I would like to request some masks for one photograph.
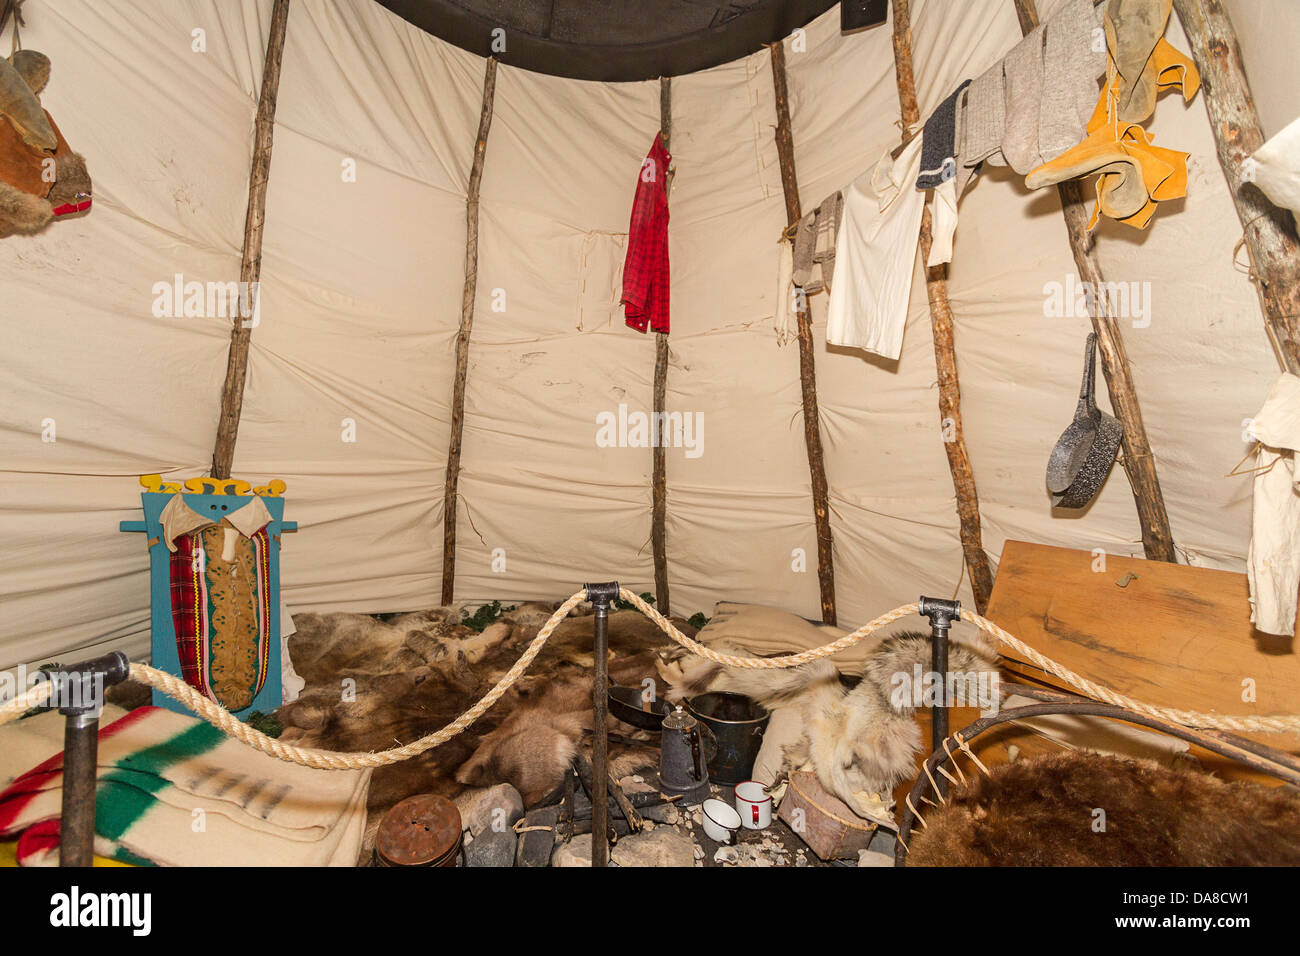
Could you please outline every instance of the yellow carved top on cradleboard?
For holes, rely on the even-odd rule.
[[[251,494],[262,497],[280,497],[287,487],[285,482],[279,478],[272,479],[264,486],[253,486],[247,481],[232,478],[222,479],[211,477],[196,477],[185,480],[183,485],[173,482],[165,482],[159,474],[141,476],[138,481],[149,493],[177,494],[186,491],[196,494],[227,495],[239,496]]]

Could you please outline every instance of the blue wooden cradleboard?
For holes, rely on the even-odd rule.
[[[243,506],[250,499],[249,491],[259,496],[273,519],[265,526],[268,542],[267,559],[269,586],[267,621],[269,643],[266,676],[262,687],[248,707],[233,713],[242,719],[255,711],[269,713],[281,706],[280,599],[280,534],[297,530],[297,522],[284,522],[284,483],[276,478],[266,486],[253,489],[248,482],[230,479],[192,478],[181,485],[162,481],[161,476],[151,475],[139,479],[147,491],[141,494],[144,521],[120,521],[120,532],[146,532],[150,559],[151,631],[152,666],[178,677],[182,676],[171,606],[170,553],[164,541],[160,516],[175,494],[182,494],[186,505],[201,515],[211,515],[218,523],[222,516]],[[187,708],[157,690],[152,691],[152,704],[178,712],[189,713]]]

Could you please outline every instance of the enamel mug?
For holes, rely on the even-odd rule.
[[[706,835],[716,842],[725,845],[734,843],[736,834],[742,824],[741,816],[723,801],[715,798],[709,798],[702,803],[702,823]]]
[[[736,809],[740,816],[744,827],[748,829],[759,830],[767,828],[771,822],[773,800],[759,781],[748,780],[740,783],[734,788]]]

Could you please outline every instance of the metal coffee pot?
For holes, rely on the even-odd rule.
[[[662,720],[660,786],[663,791],[683,795],[682,805],[690,805],[699,802],[709,795],[708,761],[717,753],[717,742],[711,730],[679,706]]]

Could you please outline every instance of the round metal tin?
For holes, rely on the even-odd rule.
[[[375,853],[377,863],[384,866],[449,867],[455,865],[462,843],[462,821],[455,804],[444,797],[427,794],[407,798],[396,805],[385,814],[377,832]]]

